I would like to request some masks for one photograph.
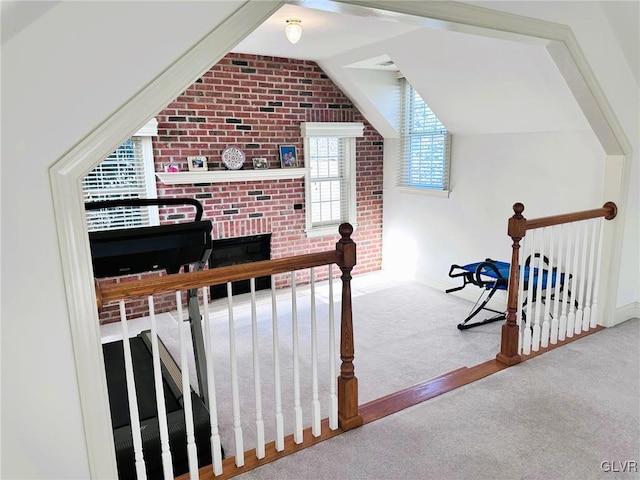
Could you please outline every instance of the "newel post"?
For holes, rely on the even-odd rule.
[[[518,340],[519,330],[516,320],[516,315],[518,302],[519,278],[519,258],[520,240],[525,236],[527,220],[521,215],[524,209],[524,205],[520,203],[513,204],[514,215],[509,219],[508,226],[508,235],[513,239],[512,250],[511,265],[509,279],[506,322],[502,326],[501,349],[497,355],[496,360],[506,365],[513,365],[520,362],[521,358],[518,352]]]
[[[358,381],[354,374],[354,343],[352,319],[351,284],[351,271],[356,263],[356,243],[350,238],[354,228],[348,223],[340,224],[339,231],[341,238],[336,245],[336,250],[342,253],[341,259],[338,265],[342,272],[341,330],[340,349],[340,357],[342,361],[338,383],[338,417],[339,427],[346,431],[362,425],[364,420],[358,413]]]

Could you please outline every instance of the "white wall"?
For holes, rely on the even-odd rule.
[[[637,9],[631,2],[607,2],[607,9],[621,9],[621,14],[629,19],[626,25],[616,25],[616,29],[627,28],[626,35],[615,35],[610,24],[611,18],[605,15],[599,2],[584,1],[570,2],[540,1],[482,1],[473,4],[520,15],[550,21],[570,26],[575,36],[627,137],[633,150],[630,157],[629,186],[626,207],[619,220],[624,222],[624,234],[621,254],[624,259],[621,263],[616,306],[621,307],[632,306],[628,311],[637,316],[640,309],[640,259],[638,244],[640,246],[640,134],[640,91],[636,79],[638,72],[632,72],[632,68],[637,67],[636,63],[632,66],[625,60],[624,51],[636,51],[637,45],[626,45],[623,49],[618,42],[624,37],[633,42],[640,41],[638,26]]]
[[[624,311],[625,318],[617,317],[616,322],[640,313],[640,260],[638,246],[640,242],[640,158],[639,91],[632,68],[626,58],[618,42],[626,38],[638,38],[638,20],[614,25],[616,29],[632,27],[628,35],[614,35],[610,22],[613,15],[605,16],[599,2],[542,2],[538,1],[506,2],[468,2],[496,10],[550,21],[569,26],[575,36],[588,64],[587,69],[592,69],[596,80],[603,89],[606,100],[611,106],[622,131],[631,144],[628,169],[620,187],[625,188],[624,182],[628,180],[628,194],[620,198],[612,198],[610,192],[619,191],[620,186],[613,186],[617,179],[617,166],[609,170],[602,178],[604,195],[593,197],[585,208],[594,208],[610,198],[616,202],[620,208],[616,222],[623,224],[624,236],[618,233],[623,242],[615,248],[613,256],[619,255],[624,259],[621,263],[618,282],[609,279],[609,288],[616,288],[613,284],[618,283],[616,306]],[[390,203],[394,197],[398,198],[398,192],[385,191],[385,228],[387,240],[394,233],[387,228],[397,224],[396,214],[403,218],[410,214],[414,201]],[[594,104],[582,90],[581,103],[586,110],[584,115],[596,122],[603,122],[593,111]],[[638,9],[624,7],[628,2],[616,2],[617,6],[606,4],[608,8],[623,8],[621,18],[626,13],[632,15]],[[419,4],[409,2],[399,6],[399,10],[417,12],[421,9]],[[448,209],[447,202],[440,199],[429,199],[430,205]],[[597,123],[593,123],[594,131],[611,131]],[[602,157],[602,161],[611,165],[622,160],[614,158],[606,160]],[[413,82],[421,82],[425,75],[414,75]],[[385,172],[394,173],[394,167],[389,163]],[[412,68],[419,64],[415,62],[407,65],[405,69]],[[530,208],[524,213],[530,217],[534,216]],[[434,271],[426,270],[423,275],[428,276]],[[611,138],[602,137],[611,146]],[[397,4],[387,2],[392,10]],[[430,83],[425,81],[424,89],[428,89]],[[521,111],[521,116],[526,116],[527,111]],[[539,212],[544,215],[552,212]],[[405,36],[418,34],[414,32]],[[618,126],[612,125],[614,131]]]
[[[599,207],[593,200],[601,198],[604,169],[604,153],[593,133],[589,131],[581,132],[496,134],[484,135],[454,135],[452,147],[451,191],[449,199],[419,194],[403,193],[394,188],[397,169],[397,153],[388,141],[385,159],[384,220],[385,231],[384,268],[393,270],[406,264],[416,267],[416,278],[441,287],[457,286],[462,282],[448,278],[449,267],[455,263],[461,265],[489,258],[510,262],[511,240],[506,234],[508,218],[513,214],[512,206],[516,201],[525,204],[524,216],[530,218]],[[403,261],[396,258],[396,251],[403,255],[408,251],[414,251],[414,258]],[[409,239],[419,239],[415,249],[408,249],[402,245]],[[472,297],[477,297],[478,291],[472,291]]]

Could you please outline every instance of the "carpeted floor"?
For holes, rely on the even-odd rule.
[[[518,479],[555,480],[640,479],[640,321],[635,319],[595,334],[393,415],[389,416],[237,477],[243,480],[274,479],[355,480],[359,479],[508,480]]]

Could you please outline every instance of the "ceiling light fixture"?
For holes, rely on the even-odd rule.
[[[302,34],[301,19],[286,19],[287,25],[285,29],[285,34],[290,43],[295,44],[300,40]]]

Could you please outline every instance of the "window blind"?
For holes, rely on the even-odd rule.
[[[306,231],[308,236],[321,236],[335,233],[335,227],[341,223],[348,222],[356,229],[356,187],[355,183],[356,137],[364,136],[364,125],[360,122],[302,122],[301,133],[304,139],[305,179]]]
[[[84,177],[83,182],[84,201],[88,202],[106,200],[136,198],[147,198],[147,192],[145,166],[142,149],[142,137],[131,137],[106,159]],[[148,207],[120,207],[118,208],[87,211],[87,225],[89,231],[136,227],[150,224]]]
[[[350,191],[346,168],[346,139],[339,137],[309,137],[309,145],[308,160],[310,169],[311,221],[314,227],[338,224],[349,220],[349,211]]]
[[[402,147],[398,185],[406,187],[421,188],[437,190],[448,190],[450,157],[451,135],[433,112],[411,85],[403,77],[401,81],[402,91],[402,102],[401,141]]]

